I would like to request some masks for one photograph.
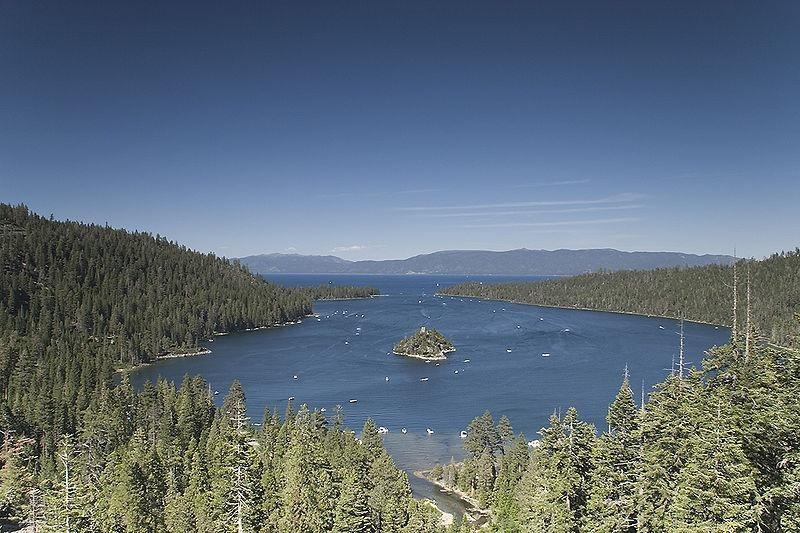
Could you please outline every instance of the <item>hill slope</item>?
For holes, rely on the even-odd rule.
[[[307,256],[295,254],[269,254],[244,257],[239,260],[254,272],[261,274],[282,273],[419,274],[473,275],[572,275],[601,270],[615,270],[648,269],[679,266],[695,266],[711,264],[730,264],[734,258],[723,255],[698,255],[673,252],[627,252],[610,249],[562,250],[537,250],[519,249],[506,251],[454,250],[424,254],[401,260],[363,261],[349,261],[333,256]]]
[[[700,267],[585,274],[569,278],[530,282],[502,284],[467,283],[444,288],[442,294],[461,295],[542,305],[570,307],[675,317],[684,316],[688,319],[728,325],[732,324],[733,294],[731,288],[733,280],[733,267],[725,265],[708,265]],[[792,252],[776,254],[762,261],[739,261],[738,266],[738,322],[741,329],[746,320],[746,276],[749,268],[751,279],[752,317],[761,334],[778,343],[786,342],[789,337],[798,334],[794,315],[800,311],[800,249]]]

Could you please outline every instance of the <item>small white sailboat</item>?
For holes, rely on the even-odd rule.
[[[512,349],[511,348],[507,348],[506,351],[507,353],[511,353],[512,351]]]
[[[219,391],[215,391],[214,390],[213,395],[217,396],[215,395],[219,395]]]
[[[389,431],[386,427],[382,426],[381,425],[378,429],[378,433],[381,434],[385,434],[389,432]]]
[[[389,376],[385,377],[385,381],[388,382],[389,382],[389,377],[387,377]]]
[[[427,435],[428,434],[430,435],[435,433],[434,432],[432,429],[428,428],[426,428]]]
[[[298,380],[299,379],[297,375],[293,375],[293,379],[296,380]]]
[[[459,435],[461,439],[465,439],[467,436],[467,432],[462,430]]]
[[[549,357],[550,355],[550,353],[546,352],[541,354],[542,357]]]
[[[421,383],[422,382],[425,382],[429,380],[429,377],[422,377],[424,378],[420,378]]]
[[[290,396],[289,398],[288,396],[288,401],[292,401],[296,398],[294,396]]]
[[[324,407],[323,406],[320,410],[321,414],[322,413],[326,412],[326,408]]]
[[[539,320],[542,321],[544,320],[543,317],[539,317]]]
[[[407,429],[405,427],[401,428],[401,434],[406,434],[407,433]]]
[[[458,374],[459,372],[459,370],[455,370],[454,373],[454,374]]]
[[[470,361],[470,359],[466,359],[462,362],[467,363],[471,362]]]
[[[349,341],[345,341],[344,343],[345,345],[349,345]]]
[[[659,325],[658,328],[663,330],[664,329],[665,329],[663,325]]]
[[[351,399],[350,398],[349,403],[354,404],[358,402],[358,400],[356,399]]]

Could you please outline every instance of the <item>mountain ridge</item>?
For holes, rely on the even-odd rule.
[[[732,264],[733,256],[708,254],[699,255],[680,252],[658,252],[622,251],[610,248],[592,249],[567,249],[545,250],[521,248],[505,251],[473,250],[443,250],[402,259],[349,261],[333,255],[312,255],[272,253],[242,257],[238,260],[256,274],[296,273],[302,274],[410,274],[471,275],[573,275],[601,270],[624,270],[647,269],[681,266],[702,266],[710,264]]]

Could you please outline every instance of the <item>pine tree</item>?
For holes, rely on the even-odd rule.
[[[616,533],[631,533],[637,530],[636,502],[637,498],[636,477],[640,453],[638,423],[639,416],[630,386],[626,369],[623,382],[617,395],[611,405],[607,417],[609,431],[596,440],[593,452],[593,469],[590,480],[590,488],[585,525],[586,531]]]
[[[691,459],[678,476],[675,498],[667,513],[666,522],[668,530],[683,533],[718,532],[744,532],[757,530],[757,491],[752,470],[734,433],[729,429],[718,405],[716,418],[707,420],[699,430],[693,434],[688,445]]]
[[[518,487],[518,503],[520,510],[520,524],[525,532],[546,531],[557,533],[578,532],[585,510],[588,486],[588,477],[591,471],[591,449],[594,438],[594,427],[579,420],[576,409],[570,408],[562,420],[554,414],[551,418],[550,426],[543,430],[540,445],[534,449],[531,461]]]
[[[339,533],[364,533],[376,531],[375,521],[368,503],[368,494],[363,482],[355,471],[351,469],[346,471],[341,482],[335,514],[333,531]]]

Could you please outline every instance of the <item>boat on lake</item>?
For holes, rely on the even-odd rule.
[[[542,357],[548,357],[552,354],[546,352],[541,354]]]
[[[427,435],[428,434],[430,435],[435,433],[434,432],[432,429],[428,428],[426,428]]]

